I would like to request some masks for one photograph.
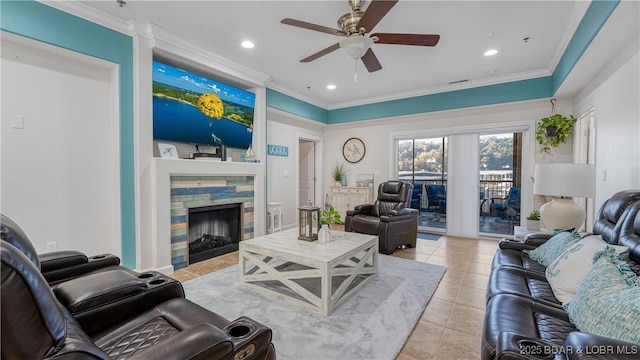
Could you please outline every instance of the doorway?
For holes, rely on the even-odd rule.
[[[310,203],[320,206],[316,191],[316,151],[317,145],[315,141],[300,138],[299,141],[298,182],[298,206],[302,206]]]
[[[489,133],[479,135],[479,181],[478,185],[479,191],[479,232],[485,235],[496,236],[513,235],[515,226],[520,226],[521,214],[522,164],[523,132]]]
[[[574,129],[574,163],[589,164],[595,165],[595,138],[596,134],[595,119],[595,111],[592,109],[586,113],[579,117]],[[577,203],[586,210],[586,218],[583,230],[586,231],[593,228],[593,225],[596,214],[594,198],[577,198]]]
[[[397,140],[397,178],[412,183],[414,187],[414,193],[412,194],[411,207],[420,210],[418,228],[419,232],[442,233],[446,232],[447,218],[446,203],[448,148],[448,137],[423,137]]]

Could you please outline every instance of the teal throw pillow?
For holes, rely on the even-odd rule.
[[[530,258],[545,266],[548,266],[556,259],[567,249],[576,242],[580,240],[580,236],[578,233],[565,231],[557,234],[552,237],[543,244],[532,250],[523,250],[524,253],[528,254]]]
[[[595,261],[590,270],[584,278],[572,300],[564,306],[572,323],[581,331],[612,338],[633,343],[640,344],[640,281],[626,263],[618,258],[615,251],[612,247],[607,246],[603,251],[596,253],[594,257]]]

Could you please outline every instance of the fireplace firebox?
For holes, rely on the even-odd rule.
[[[239,250],[239,243],[243,234],[243,203],[232,203],[228,204],[189,208],[188,215],[188,238],[189,250],[188,263],[191,264],[235,251]]]

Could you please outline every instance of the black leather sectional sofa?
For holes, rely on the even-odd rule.
[[[523,241],[502,240],[493,260],[492,268],[487,288],[487,301],[481,347],[481,355],[484,360],[501,359],[640,359],[640,345],[582,332],[570,320],[560,301],[556,298],[545,275],[545,267],[529,257],[523,250],[536,248],[549,239],[549,235],[530,235]],[[623,245],[629,248],[629,265],[636,275],[640,274],[640,190],[618,192],[604,203],[597,216],[592,233],[601,235],[606,242],[613,245]]]
[[[118,258],[112,255],[99,255],[91,258],[77,251],[67,251],[38,255],[24,232],[13,221],[2,215],[0,219],[1,297],[1,359],[185,359],[271,360],[276,358],[271,329],[247,317],[242,317],[231,321],[184,298],[181,282],[154,271],[139,273],[120,265]]]

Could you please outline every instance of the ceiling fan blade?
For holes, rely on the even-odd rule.
[[[307,57],[299,61],[306,63],[306,62],[310,62],[327,54],[336,50],[340,48],[339,43],[337,43],[333,45],[326,48]]]
[[[441,35],[431,34],[412,34],[390,33],[377,33],[369,35],[372,37],[376,37],[379,39],[375,42],[378,44],[391,44],[406,45],[429,46],[435,46],[439,41]]]
[[[294,26],[299,27],[306,29],[317,31],[334,35],[347,35],[344,31],[323,26],[289,18],[284,18],[286,19],[281,20],[281,23]]]
[[[364,27],[369,33],[378,23],[390,10],[397,2],[399,0],[386,1],[388,0],[372,0],[359,21],[356,27],[358,29]]]
[[[383,68],[382,67],[376,56],[371,49],[370,47],[367,51],[361,58],[365,66],[369,72],[374,72],[379,70]]]

